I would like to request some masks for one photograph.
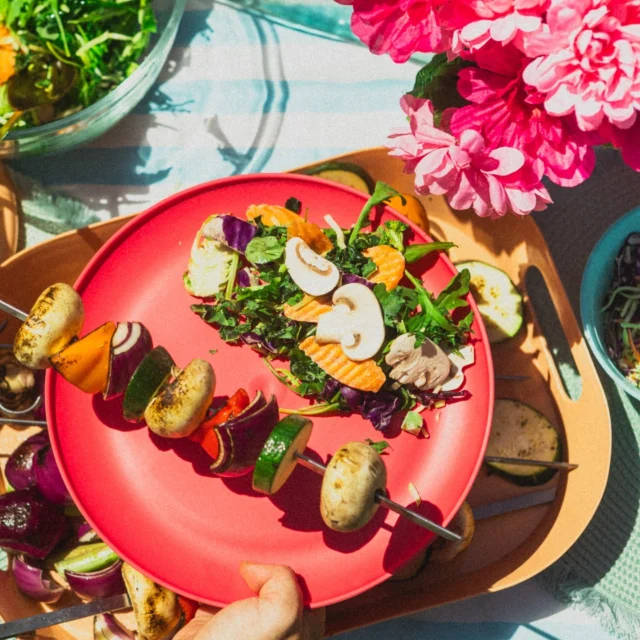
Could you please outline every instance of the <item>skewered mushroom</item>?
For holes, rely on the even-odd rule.
[[[63,349],[79,335],[84,322],[84,308],[81,298],[72,287],[64,283],[57,283],[47,288],[37,299],[26,320],[19,329],[14,340],[14,352],[18,360],[26,366],[35,369],[44,369],[50,366],[49,358]]]

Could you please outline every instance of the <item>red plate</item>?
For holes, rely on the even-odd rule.
[[[319,510],[320,477],[299,466],[285,487],[272,498],[253,493],[250,476],[225,481],[208,475],[208,457],[190,442],[158,439],[144,427],[132,426],[121,418],[121,401],[104,402],[100,396],[90,397],[49,371],[46,382],[47,407],[52,443],[61,472],[74,500],[91,525],[118,554],[160,584],[200,601],[219,606],[250,595],[237,570],[242,559],[290,565],[300,576],[307,603],[316,608],[352,597],[383,581],[429,542],[433,535],[381,508],[372,522],[362,531],[350,534],[335,533],[323,526]],[[307,403],[277,382],[258,355],[249,348],[226,346],[216,331],[189,310],[194,301],[184,290],[182,280],[195,234],[208,214],[228,211],[240,216],[254,203],[284,203],[291,195],[299,199],[312,220],[325,227],[323,216],[330,212],[342,227],[352,226],[366,199],[360,192],[309,177],[294,175],[254,175],[218,180],[173,196],[131,221],[104,245],[75,283],[86,305],[85,333],[109,320],[143,322],[151,332],[155,344],[166,346],[180,367],[196,357],[208,359],[215,368],[218,381],[216,395],[229,395],[242,385],[252,396],[257,390],[276,395],[281,407],[297,408]],[[463,502],[478,472],[489,433],[494,390],[490,352],[483,325],[475,322],[476,364],[466,370],[466,385],[473,397],[436,412],[426,412],[431,439],[425,440],[396,432],[386,435],[393,448],[386,457],[390,496],[406,506],[413,503],[407,486],[412,482],[423,497],[421,512],[446,525]],[[348,441],[383,438],[361,417],[316,417],[308,453],[326,461],[329,455]],[[456,272],[447,257],[429,259],[424,280],[432,291],[439,292]],[[418,243],[428,239],[412,225]],[[382,219],[399,217],[387,208]]]

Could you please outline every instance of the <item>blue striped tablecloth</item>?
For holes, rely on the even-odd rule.
[[[397,101],[411,86],[416,66],[395,64],[388,58],[377,58],[359,46],[322,39],[277,26],[206,0],[191,0],[169,60],[157,85],[129,118],[91,145],[53,158],[35,159],[13,163],[14,168],[51,188],[84,201],[90,208],[74,221],[75,226],[139,211],[178,190],[204,181],[236,173],[278,171],[340,153],[381,144],[390,128],[404,123]],[[436,638],[440,640],[552,640],[606,640],[610,637],[592,619],[553,600],[535,580],[511,589],[343,635],[344,640],[388,638]],[[26,241],[29,246],[56,231],[55,224],[33,223],[28,227]]]

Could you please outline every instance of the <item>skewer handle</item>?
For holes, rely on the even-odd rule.
[[[512,458],[496,456],[485,456],[485,461],[488,462],[508,464],[523,466],[533,466],[557,469],[570,471],[578,468],[578,465],[565,462],[557,462],[533,460],[518,458]]]
[[[0,310],[1,310],[11,315],[16,318],[22,322],[25,322],[29,316],[27,314],[6,302],[0,299]]]
[[[439,525],[425,517],[403,506],[387,497],[383,492],[379,491],[376,494],[376,501],[385,506],[390,510],[408,519],[414,523],[448,540],[458,542],[462,540],[461,536]],[[296,458],[301,465],[323,476],[327,468],[324,465],[314,460],[303,454],[296,453]]]

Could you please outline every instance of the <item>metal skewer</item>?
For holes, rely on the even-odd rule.
[[[536,466],[570,471],[576,469],[580,465],[563,462],[559,462],[545,461],[503,457],[497,456],[485,456],[485,462],[502,463],[523,466]]]
[[[461,536],[439,525],[414,511],[406,508],[389,498],[382,491],[376,491],[376,501],[385,506],[390,510],[408,519],[418,525],[448,540],[458,542],[462,540]],[[301,465],[323,476],[327,468],[324,465],[314,460],[303,454],[296,453],[295,456]]]
[[[26,419],[4,418],[0,418],[0,425],[30,426],[36,426],[47,427],[47,422],[42,420]]]
[[[25,322],[29,316],[27,314],[8,303],[0,299],[0,310],[10,314],[11,315],[22,322]]]

